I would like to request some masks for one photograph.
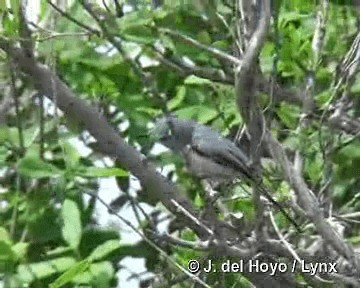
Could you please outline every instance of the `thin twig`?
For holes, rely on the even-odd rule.
[[[301,260],[299,256],[296,252],[291,246],[291,245],[285,238],[280,231],[276,223],[273,215],[271,211],[269,211],[269,216],[274,229],[279,239],[294,258],[295,259],[300,263],[301,263]]]
[[[142,69],[139,59],[132,59],[125,50],[121,42],[122,40],[119,34],[115,37],[108,28],[105,21],[102,21],[92,7],[88,2],[83,0],[79,2],[84,8],[97,23],[101,29],[103,36],[115,47],[125,60],[129,62],[132,68],[135,73],[141,80],[143,84],[148,90],[152,96],[156,99],[163,110],[167,113],[167,106],[165,102],[157,88],[156,83],[150,74],[145,73]]]
[[[53,3],[49,0],[46,0],[49,5],[54,8],[57,12],[61,14],[61,15],[77,25],[85,29],[98,36],[101,36],[101,32],[100,31],[89,26],[81,22],[74,18],[69,14],[58,7]]]
[[[185,239],[176,238],[166,233],[167,234],[161,235],[159,237],[161,241],[165,241],[168,243],[179,246],[180,247],[187,248],[196,251],[207,251],[209,250],[209,246],[208,243],[204,242],[196,242],[184,240]]]
[[[273,137],[270,131],[267,131],[266,136],[266,142],[268,145],[273,158],[279,163],[282,168],[285,177],[295,191],[302,208],[307,212],[307,216],[316,227],[323,238],[327,242],[337,251],[343,256],[352,264],[354,268],[359,268],[358,263],[358,259],[355,255],[352,249],[329,224],[322,213],[317,200],[314,194],[307,186],[303,178],[297,173],[296,173],[280,143]]]
[[[214,47],[208,46],[207,46],[188,36],[176,31],[165,28],[160,28],[159,31],[177,38],[188,44],[210,53],[217,58],[224,60],[232,64],[237,65],[241,65],[242,61],[233,56],[222,51]]]
[[[43,42],[51,39],[63,37],[75,37],[84,36],[88,36],[91,34],[88,32],[84,32],[82,33],[54,33],[54,34],[36,39],[37,42]]]
[[[103,205],[106,207],[109,212],[120,220],[126,225],[134,232],[138,235],[148,244],[157,251],[161,255],[164,257],[172,264],[188,276],[194,281],[204,287],[211,288],[211,287],[204,282],[198,277],[196,275],[192,274],[184,268],[171,257],[161,248],[151,240],[143,233],[138,230],[132,223],[120,215],[109,205],[100,197],[98,195],[91,192],[85,192],[87,191],[83,192],[89,195],[89,196],[94,197]]]

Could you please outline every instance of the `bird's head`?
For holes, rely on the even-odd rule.
[[[186,145],[191,144],[192,134],[194,128],[195,122],[188,120],[179,119],[174,116],[166,116],[156,120],[154,128],[150,132],[150,137],[155,141],[157,141],[175,152],[181,151]]]

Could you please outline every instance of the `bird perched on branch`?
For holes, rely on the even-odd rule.
[[[197,177],[214,181],[234,180],[240,178],[248,182],[255,184],[256,189],[281,211],[288,220],[299,230],[299,226],[287,213],[278,202],[272,198],[267,188],[261,183],[261,179],[254,174],[249,157],[231,141],[221,136],[218,132],[207,126],[198,123],[192,120],[188,120],[180,119],[174,116],[165,116],[156,121],[154,129],[152,131],[152,136],[162,144],[176,153],[180,153],[184,158],[187,169]]]

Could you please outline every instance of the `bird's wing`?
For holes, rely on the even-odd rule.
[[[229,167],[242,174],[248,178],[253,179],[250,170],[250,160],[234,143],[227,139],[223,137],[218,133],[210,128],[203,126],[198,126],[194,131],[191,144],[193,149],[198,153],[207,157],[212,158],[216,162],[224,166]]]
[[[278,208],[281,212],[295,227],[300,233],[301,231],[299,225],[295,222],[278,202],[272,198],[271,194],[263,184],[257,181],[251,171],[250,159],[231,141],[223,137],[215,131],[205,126],[198,126],[193,133],[191,149],[195,150],[199,154],[212,159],[220,165],[230,167],[250,180],[255,180],[256,186],[260,193],[264,195],[268,200]]]
[[[229,166],[225,166],[213,160],[213,158],[210,158],[206,155],[197,152],[191,145],[187,145],[183,150],[183,156],[188,170],[198,177],[201,178],[210,179],[220,181],[227,179],[233,179],[236,174],[235,170]]]

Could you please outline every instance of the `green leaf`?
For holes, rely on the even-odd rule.
[[[62,171],[53,165],[42,160],[36,155],[34,154],[28,154],[17,163],[17,168],[20,174],[31,178],[39,178],[56,177],[61,175]]]
[[[16,258],[11,246],[12,245],[4,241],[0,240],[0,263],[3,262],[14,261],[15,257]]]
[[[76,263],[70,267],[67,271],[60,276],[51,284],[50,283],[50,288],[59,288],[66,284],[70,282],[77,276],[88,270],[90,266],[90,262],[87,260],[83,260],[83,261]]]
[[[169,101],[168,102],[168,108],[169,110],[173,110],[178,107],[182,103],[185,98],[186,94],[186,87],[182,85],[177,90],[176,96],[174,97]]]
[[[117,240],[110,240],[106,242],[97,247],[89,256],[88,259],[90,261],[95,261],[100,260],[105,257],[112,252],[121,247],[120,242]]]
[[[360,91],[360,77],[358,74],[355,78],[354,84],[351,87],[351,92],[354,93],[359,93]]]
[[[296,128],[298,122],[299,108],[292,105],[289,105],[285,103],[281,103],[281,104],[278,110],[277,109],[277,113],[280,118],[285,125],[290,128]]]
[[[13,127],[9,127],[5,126],[0,128],[0,144],[4,143],[8,141],[12,144],[18,146],[19,138],[19,133],[17,128]]]
[[[9,128],[7,126],[3,126],[1,127],[0,128],[0,144],[1,144],[5,143],[8,138],[8,135],[9,131],[8,133]]]
[[[66,246],[67,247],[61,246],[59,246],[52,250],[46,252],[46,255],[49,256],[53,257],[58,256],[62,254],[64,254],[72,251],[72,249],[70,247]]]
[[[306,166],[308,174],[311,179],[313,183],[315,183],[320,179],[322,172],[323,165],[322,160],[319,154],[318,154],[316,158],[310,161],[309,162]]]
[[[14,14],[18,14],[18,12],[20,4],[20,0],[10,0],[11,7],[14,12]]]
[[[8,153],[8,149],[3,146],[0,146],[0,167],[5,166],[5,164],[7,157]]]
[[[18,13],[13,13],[11,14],[7,11],[3,13],[1,21],[2,26],[3,34],[10,37],[10,36],[14,36],[17,34],[18,22]]]
[[[290,12],[280,13],[279,18],[279,22],[281,27],[285,27],[289,22],[300,21],[304,19],[309,17],[309,15],[304,14],[300,14],[300,13],[296,11],[292,11]]]
[[[353,244],[359,245],[360,243],[360,236],[355,236],[350,238],[349,237],[348,241]]]
[[[66,163],[67,168],[75,168],[78,164],[81,157],[80,153],[78,151],[74,146],[67,142],[63,142],[62,145],[64,152],[64,156]]]
[[[223,40],[218,40],[220,41],[214,41],[216,42],[212,43],[212,46],[217,48],[225,50],[229,49],[229,43]]]
[[[36,125],[30,127],[29,128],[24,130],[24,145],[25,147],[29,147],[35,142],[37,138],[40,133],[40,130],[38,126]],[[17,138],[18,140],[18,137]]]
[[[186,84],[193,85],[213,85],[213,84],[210,80],[193,75],[189,76],[184,80],[185,85]]]
[[[360,159],[360,140],[358,139],[350,144],[349,144],[344,147],[339,151],[339,155],[341,155],[341,158],[344,159],[344,158],[353,159],[357,158]]]
[[[274,52],[275,46],[274,44],[270,42],[266,42],[264,45],[264,46],[261,51],[260,63],[261,65],[262,71],[267,72],[265,73],[270,73],[273,71],[274,57]]]
[[[63,257],[55,259],[36,263],[24,264],[19,265],[17,271],[17,276],[24,284],[33,282],[35,280],[40,280],[46,278],[55,274],[64,272],[76,263],[75,259],[71,257]]]
[[[90,287],[110,287],[110,281],[114,275],[115,272],[111,262],[105,261],[104,262],[94,263],[90,265],[90,269],[82,274],[75,277],[74,282],[80,284],[84,284],[88,287],[90,282],[93,285]]]
[[[0,11],[4,11],[6,8],[6,0],[0,0]]]
[[[117,20],[119,28],[122,30],[120,31],[125,31],[128,29],[135,27],[139,27],[146,26],[150,25],[153,21],[151,13],[150,13],[144,9],[143,10],[139,10],[132,13],[129,13]]]
[[[183,118],[192,119],[190,118],[195,118],[200,122],[205,123],[211,120],[216,117],[218,113],[215,109],[202,105],[195,105],[193,106],[189,106],[185,108],[176,111],[175,113],[178,117]]]
[[[3,33],[7,36],[13,36],[17,35],[17,31],[19,26],[19,15],[18,11],[19,11],[20,0],[10,0],[10,7],[6,6],[6,4],[1,4],[5,6],[4,10],[0,11],[3,12],[3,11],[5,12],[1,15],[2,17],[2,23]],[[6,8],[10,8],[13,13],[9,13]]]
[[[204,30],[200,32],[197,35],[197,39],[201,42],[205,44],[210,45],[211,43],[211,38],[208,32]]]
[[[124,33],[126,33],[124,37],[126,40],[131,41],[142,44],[152,44],[157,40],[157,36],[155,36],[153,32],[149,28],[142,26],[139,26],[135,27],[130,27],[125,30]]]
[[[315,96],[315,99],[318,106],[322,107],[326,104],[327,105],[331,98],[331,94],[329,90],[326,90],[322,92]]]
[[[126,177],[130,174],[128,172],[122,169],[118,168],[111,168],[93,167],[89,167],[84,170],[85,171],[80,170],[78,173],[79,176],[87,177],[91,178],[96,177],[113,177],[111,176],[120,177]]]
[[[29,247],[29,243],[23,242],[19,242],[12,246],[12,250],[16,256],[18,260],[20,260],[24,259],[27,253],[28,247]]]
[[[8,232],[4,227],[0,227],[0,241],[2,241],[6,243],[11,244],[11,238]]]
[[[93,263],[90,267],[90,274],[92,275],[92,279],[93,287],[110,287],[110,283],[111,279],[114,275],[115,272],[111,262],[107,261],[103,261],[105,262]]]
[[[64,239],[69,245],[69,246],[75,250],[77,249],[81,239],[82,228],[81,223],[80,212],[76,203],[72,200],[66,199],[63,204],[62,211],[63,224],[62,233]]]

